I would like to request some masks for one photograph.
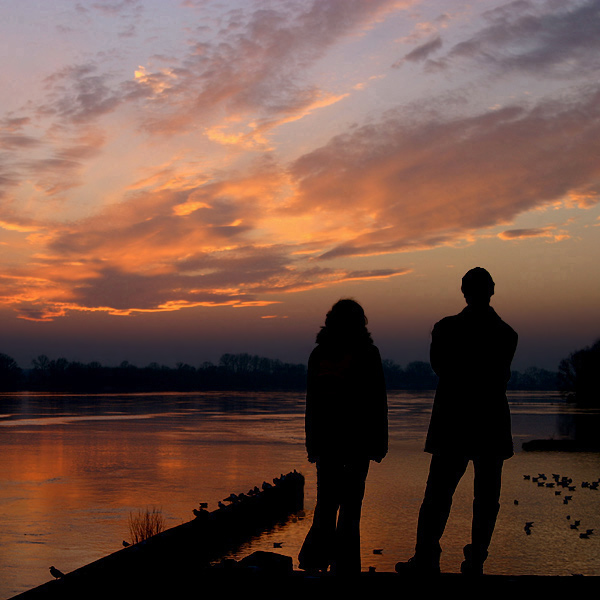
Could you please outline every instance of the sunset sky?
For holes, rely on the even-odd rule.
[[[126,359],[137,365],[215,362],[223,352],[244,352],[305,363],[325,314],[337,298],[351,296],[363,304],[382,355],[402,364],[428,358],[429,332],[436,321],[463,308],[459,279],[471,266],[487,267],[497,283],[493,306],[521,335],[514,366],[556,368],[560,358],[600,337],[600,1],[594,0],[185,0],[24,0],[0,3],[1,82],[0,89],[0,350],[27,368],[38,354],[115,365]]]

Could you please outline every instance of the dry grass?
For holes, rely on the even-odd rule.
[[[165,529],[165,523],[161,509],[157,509],[153,507],[150,511],[147,507],[145,511],[139,510],[135,513],[130,511],[128,522],[130,537],[133,544],[143,541],[159,533]]]

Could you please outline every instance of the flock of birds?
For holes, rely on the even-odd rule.
[[[288,475],[281,474],[280,477],[274,478],[272,484],[265,481],[262,483],[261,488],[255,486],[247,492],[237,494],[231,493],[228,497],[218,501],[218,510],[225,510],[231,506],[236,505],[260,494],[278,485],[285,480]],[[208,503],[200,501],[198,509],[193,509],[192,512],[197,519],[207,518],[208,514]],[[282,542],[273,542],[274,548],[282,548]],[[298,473],[295,469],[292,475]]]
[[[538,476],[527,475],[523,475],[524,480],[530,481],[539,487],[553,490],[555,496],[561,499],[564,505],[568,505],[573,499],[573,494],[578,488],[577,484],[573,484],[573,478],[553,473],[550,478],[543,473],[538,473]],[[588,528],[584,531],[580,531],[581,523],[581,519],[571,519],[571,515],[567,514],[566,519],[569,523],[570,529],[578,531],[580,539],[589,539],[594,532],[594,528]],[[582,481],[580,485],[580,489],[588,489],[592,491],[597,491],[600,487],[600,478],[595,481]],[[527,521],[524,526],[524,530],[527,535],[531,535],[534,521]],[[519,500],[514,500],[515,505],[519,504]],[[563,492],[571,492],[570,494]]]
[[[218,502],[218,509],[226,509],[230,506],[238,504],[243,501],[258,495],[262,492],[266,491],[280,484],[290,475],[298,475],[295,469],[292,473],[274,478],[272,484],[265,481],[262,483],[261,490],[257,485],[246,493],[235,494],[231,494],[226,498]],[[198,509],[194,508],[192,512],[197,519],[207,518],[208,514],[208,502],[200,502]],[[56,579],[64,578],[64,574],[54,566],[49,566],[50,574]],[[278,548],[282,546],[282,542],[274,542],[274,547]],[[122,545],[125,547],[132,545],[123,539]]]
[[[296,469],[293,473],[286,475],[282,474],[280,477],[273,478],[273,484],[264,481],[261,486],[261,488],[255,486],[247,492],[238,494],[231,493],[228,497],[218,501],[218,509],[222,510],[258,495],[278,485],[285,480],[286,477],[296,474]],[[196,518],[204,518],[208,513],[208,503],[200,501],[198,509],[193,509],[192,512]]]

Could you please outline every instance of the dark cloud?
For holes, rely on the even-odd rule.
[[[34,147],[39,145],[40,143],[39,139],[31,136],[15,134],[0,134],[0,149],[25,149]]]
[[[119,79],[115,70],[102,70],[100,59],[63,68],[46,79],[47,99],[38,109],[38,114],[75,125],[88,124],[113,112],[126,103],[139,103],[143,109],[139,114],[138,125],[153,133],[176,133],[193,126],[215,127],[215,119],[253,115],[251,119],[275,121],[300,112],[322,99],[323,91],[305,80],[305,72],[330,48],[342,38],[356,34],[387,13],[411,5],[411,0],[399,3],[394,0],[329,0],[325,2],[313,0],[305,3],[276,3],[267,8],[254,4],[223,15],[218,38],[205,34],[191,45],[191,50],[180,59],[172,59],[161,68],[142,67],[135,79],[128,73]],[[139,2],[92,3],[91,8],[112,17],[143,8]],[[133,23],[120,34],[134,35]]]
[[[398,9],[398,3],[391,0],[375,0],[369,3],[358,0],[331,0],[292,4],[273,4],[274,8],[237,11],[228,14],[221,26],[218,42],[199,40],[188,55],[178,64],[173,64],[171,70],[150,72],[137,82],[154,100],[146,125],[152,131],[177,132],[199,118],[213,116],[215,107],[229,116],[253,114],[253,118],[276,119],[305,109],[320,98],[321,90],[305,81],[304,74],[331,47],[342,38],[357,33],[387,12]]]
[[[31,122],[30,117],[10,117],[10,116],[0,120],[0,130],[12,133],[16,133]]]
[[[400,112],[381,123],[361,127],[333,139],[325,146],[301,157],[291,166],[291,173],[298,185],[299,195],[289,210],[327,215],[343,215],[344,223],[367,232],[327,250],[325,257],[393,252],[447,243],[472,231],[505,222],[530,209],[574,195],[592,194],[600,178],[600,165],[596,159],[600,150],[600,90],[593,88],[574,92],[573,97],[547,100],[531,108],[517,105],[472,116],[448,120],[428,114],[418,122]]]
[[[504,239],[517,239],[535,237],[547,236],[549,231],[545,228],[530,228],[526,229],[520,229],[506,230],[499,235]]]
[[[570,238],[569,234],[564,231],[559,230],[554,226],[550,225],[545,227],[535,228],[525,228],[506,230],[501,233],[497,236],[504,240],[516,240],[534,238],[550,238],[553,242]]]
[[[457,44],[450,49],[447,56],[451,59],[468,58],[505,70],[512,70],[570,78],[581,75],[600,68],[600,11],[597,0],[558,3],[553,1],[538,3],[520,0],[506,4],[484,14],[487,25],[471,38]]]
[[[354,281],[388,278],[408,273],[409,269],[376,269],[356,271],[319,267],[307,268],[290,256],[290,248],[283,246],[260,247],[246,246],[227,251],[199,253],[181,262],[175,270],[173,263],[161,271],[146,270],[134,271],[129,268],[106,265],[106,261],[99,259],[81,259],[75,263],[59,256],[39,260],[34,269],[29,269],[23,280],[18,274],[10,278],[10,289],[5,287],[7,298],[0,298],[4,304],[13,305],[22,318],[33,320],[50,320],[73,311],[100,311],[112,314],[125,314],[177,310],[194,306],[213,306],[222,305],[239,306],[252,305],[257,306],[278,303],[273,299],[274,294],[295,292]],[[25,297],[11,298],[12,293],[22,291],[26,280],[35,273],[35,289],[29,289]]]
[[[425,60],[433,53],[440,49],[443,44],[441,37],[437,34],[433,39],[422,44],[407,54],[399,61],[391,65],[396,68],[401,66],[405,61],[414,62],[419,62]]]
[[[67,67],[50,76],[46,80],[46,88],[48,92],[48,101],[39,107],[38,112],[40,116],[50,116],[76,124],[86,124],[105,114],[112,112],[123,102],[124,94],[112,82],[112,76],[98,72],[98,66],[92,63]]]
[[[142,9],[143,6],[140,2],[140,0],[122,0],[120,1],[112,2],[108,1],[98,2],[94,2],[90,5],[92,9],[106,16],[111,17],[119,15],[126,11],[133,9],[138,11]]]

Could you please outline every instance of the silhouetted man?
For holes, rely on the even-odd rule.
[[[467,272],[462,280],[462,291],[468,306],[460,313],[445,318],[434,325],[430,351],[431,366],[439,377],[425,447],[432,456],[426,489],[419,515],[415,553],[409,561],[395,565],[398,572],[439,573],[441,548],[439,543],[445,528],[450,511],[454,492],[470,461],[474,463],[475,477],[471,544],[464,547],[465,559],[461,566],[463,574],[482,574],[498,512],[503,461],[513,455],[510,416],[505,387],[510,377],[510,368],[517,344],[517,333],[500,318],[489,304],[494,291],[494,281],[485,269],[478,267]]]

